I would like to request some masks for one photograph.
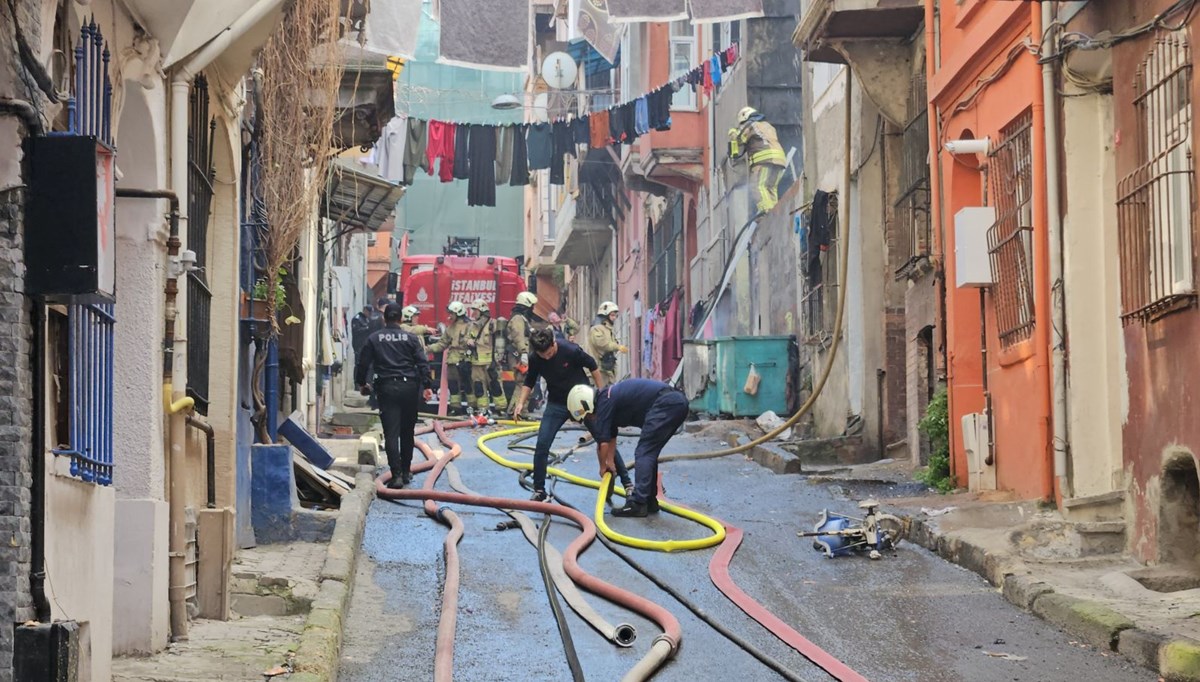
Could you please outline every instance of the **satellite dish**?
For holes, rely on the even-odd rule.
[[[549,87],[555,89],[567,89],[575,83],[578,73],[578,67],[570,55],[564,52],[558,51],[547,55],[542,64],[541,75]]]
[[[535,122],[544,122],[548,121],[548,93],[543,92],[535,96],[532,111]]]

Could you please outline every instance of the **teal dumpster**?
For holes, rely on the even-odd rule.
[[[716,339],[716,385],[720,390],[719,412],[737,417],[756,417],[767,411],[782,415],[788,414],[787,388],[789,368],[789,346],[792,336],[759,336],[749,337],[739,336]],[[752,365],[761,377],[756,395],[751,395],[743,391]]]

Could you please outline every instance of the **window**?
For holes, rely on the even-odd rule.
[[[72,304],[64,309],[48,309],[48,347],[51,353],[48,369],[52,380],[54,413],[53,454],[70,458],[70,474],[87,482],[110,486],[113,481],[113,357],[114,353],[113,304],[86,305]]]
[[[663,301],[675,289],[679,282],[679,271],[680,249],[683,226],[683,206],[682,197],[677,195],[671,206],[649,233],[649,257],[650,269],[648,275],[649,305],[656,305]]]
[[[670,45],[671,79],[687,73],[695,66],[696,54],[696,29],[685,19],[671,22],[670,27]],[[690,86],[686,86],[674,94],[672,109],[697,110],[697,100],[695,92]]]
[[[1001,131],[1001,139],[995,151],[990,154],[987,166],[989,181],[994,190],[993,198],[996,209],[996,222],[987,232],[992,274],[995,281],[994,292],[998,332],[1002,345],[1008,346],[1029,338],[1034,326],[1033,264],[1032,243],[1033,226],[1032,213],[1032,167],[1031,144],[1032,113],[1028,110]]]
[[[722,51],[731,45],[740,42],[741,27],[742,21],[733,21],[731,22],[724,22],[713,25],[712,36],[712,52],[718,52]]]
[[[214,187],[213,140],[217,120],[209,115],[209,100],[206,78],[202,75],[195,78],[191,91],[188,127],[188,225],[187,248],[196,254],[196,268],[187,272],[187,394],[194,399],[196,410],[202,414],[207,414],[209,398],[209,368],[211,293],[207,280],[207,237]]]
[[[838,269],[840,263],[837,249],[840,248],[839,195],[831,192],[826,202],[824,216],[816,215],[813,208],[806,211],[805,220],[807,227],[803,233],[800,267],[802,292],[802,325],[809,343],[823,343],[828,340],[834,314],[827,314],[826,307],[836,305],[836,295],[826,296],[826,291],[832,288],[835,293],[839,278]]]
[[[923,70],[915,74],[910,85],[906,124],[902,136],[902,162],[900,176],[901,194],[895,205],[902,232],[899,236],[902,242],[900,257],[905,259],[895,273],[898,280],[917,272],[922,261],[927,261],[931,245],[930,197],[928,171],[929,139],[925,77]]]
[[[1139,319],[1145,321],[1171,309],[1175,304],[1195,297],[1192,246],[1194,190],[1191,134],[1192,120],[1190,47],[1185,33],[1171,33],[1160,36],[1153,44],[1135,78],[1132,95],[1137,121],[1138,168],[1121,180],[1118,189],[1118,233],[1121,273],[1122,320],[1126,323]]]
[[[817,63],[809,63],[810,68],[811,90],[814,96],[814,100],[820,98],[832,84],[844,67],[839,64]]]

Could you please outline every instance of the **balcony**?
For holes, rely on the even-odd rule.
[[[333,144],[340,149],[346,149],[374,144],[380,137],[382,130],[395,115],[394,74],[387,68],[387,58],[364,50],[355,45],[348,45],[344,42],[339,45],[345,65],[338,93],[337,109],[335,114]]]
[[[582,183],[578,195],[568,196],[554,217],[556,237],[554,244],[553,262],[560,265],[589,266],[598,262],[608,248],[613,234],[614,219],[613,210],[614,203],[610,195],[611,185],[598,185]]]
[[[912,77],[912,47],[910,39],[923,26],[924,10],[922,0],[812,0],[807,6],[793,35],[793,43],[803,50],[806,61],[852,65],[866,94],[893,124],[903,126],[906,122],[908,84]]]

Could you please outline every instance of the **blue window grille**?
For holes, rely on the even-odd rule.
[[[68,398],[69,448],[54,450],[54,454],[71,458],[70,474],[88,482],[109,486],[113,479],[113,388],[114,318],[112,304],[73,304],[68,307]]]
[[[69,441],[66,447],[53,450],[53,454],[70,458],[70,474],[84,481],[101,485],[111,485],[113,480],[113,396],[114,304],[89,304],[73,303],[67,306],[68,357],[67,362],[67,413]],[[68,101],[68,130],[62,134],[94,137],[111,146],[111,101],[112,87],[108,72],[110,54],[95,19],[82,27],[79,42],[74,51],[74,94]]]

